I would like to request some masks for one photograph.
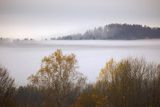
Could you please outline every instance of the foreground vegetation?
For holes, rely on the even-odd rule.
[[[86,78],[84,75],[77,71],[77,61],[74,54],[65,55],[60,51],[62,50],[58,50],[52,54],[48,56],[43,58],[40,70],[35,74],[31,75],[28,79],[30,83],[26,86],[15,87],[14,80],[10,76],[5,68],[1,67],[0,70],[0,107],[160,107],[160,64],[154,64],[148,63],[141,59],[124,59],[118,62],[117,62],[112,59],[107,62],[105,66],[100,72],[96,82],[91,84],[86,84]]]

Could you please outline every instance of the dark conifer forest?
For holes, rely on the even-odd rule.
[[[113,40],[128,40],[145,39],[153,39],[160,38],[160,28],[156,27],[152,27],[144,26],[136,24],[110,24],[103,27],[94,28],[94,29],[86,31],[85,33],[81,34],[82,33],[77,34],[69,35],[61,37],[60,37],[57,39],[64,40]]]

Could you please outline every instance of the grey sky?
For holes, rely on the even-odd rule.
[[[17,37],[21,38],[28,37],[38,38],[49,37],[50,35],[55,37],[73,33],[84,32],[85,30],[111,23],[121,23],[140,24],[152,26],[160,26],[160,0],[0,0],[0,36],[5,37]]]

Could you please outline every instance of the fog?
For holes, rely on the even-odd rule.
[[[72,53],[75,54],[78,61],[78,66],[79,66],[78,70],[88,77],[88,82],[95,82],[96,79],[101,69],[110,58],[114,58],[115,60],[119,60],[123,58],[136,57],[143,58],[148,61],[151,62],[159,62],[160,60],[160,40],[145,40],[123,41],[111,40],[105,41],[101,40],[91,41],[93,40],[77,41],[58,41],[54,40],[56,41],[30,41],[12,42],[14,41],[2,42],[0,44],[0,64],[6,67],[14,78],[15,78],[17,86],[18,85],[24,85],[28,83],[27,79],[31,74],[36,73],[38,69],[39,70],[41,63],[42,58],[45,56],[49,55],[55,51],[57,49],[62,49],[63,54],[68,54]]]

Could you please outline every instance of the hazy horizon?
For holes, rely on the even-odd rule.
[[[27,78],[32,74],[34,74],[40,69],[41,65],[41,61],[44,56],[47,56],[51,54],[57,50],[57,49],[61,49],[64,54],[71,54],[71,53],[75,54],[76,58],[78,62],[78,68],[77,70],[87,76],[88,80],[88,82],[95,82],[100,71],[107,61],[112,58],[116,60],[117,61],[124,58],[131,58],[129,57],[137,58],[141,59],[142,58],[149,62],[159,63],[160,61],[160,39],[155,39],[157,40],[137,40],[129,41],[125,40],[121,41],[113,40],[102,41],[98,40],[74,41],[50,41],[52,42],[46,41],[42,41],[38,42],[32,41],[27,43],[23,41],[22,42],[6,43],[0,45],[0,64],[6,68],[7,68],[13,78],[15,78],[15,81],[17,85],[25,85],[28,83]]]
[[[44,38],[57,37],[67,35],[67,34],[82,33],[89,29],[93,29],[95,27],[103,26],[107,24],[114,23],[119,23],[138,24],[145,25],[153,27],[160,27],[160,15],[159,11],[160,9],[159,4],[160,6],[160,0],[123,0],[119,1],[113,0],[75,0],[65,0],[67,1],[59,0],[40,0],[42,1],[34,0],[35,1],[29,0],[1,0],[0,3],[0,37],[21,38],[26,38],[24,37],[37,39]]]

